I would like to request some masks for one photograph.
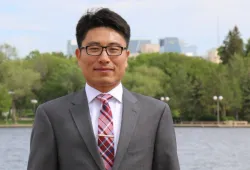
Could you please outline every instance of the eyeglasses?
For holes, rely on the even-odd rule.
[[[120,56],[122,54],[123,50],[124,50],[128,49],[126,47],[116,46],[104,46],[93,45],[89,46],[81,47],[80,50],[85,49],[87,54],[93,56],[98,56],[102,54],[104,48],[105,50],[106,48],[106,51],[109,57],[110,56]]]

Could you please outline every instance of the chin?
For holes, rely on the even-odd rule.
[[[100,80],[99,78],[97,82],[99,85],[108,86],[112,85],[117,84],[117,81],[113,80],[115,79],[105,78],[100,78]]]

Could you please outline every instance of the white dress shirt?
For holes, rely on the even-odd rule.
[[[106,93],[113,96],[114,97],[109,100],[109,105],[111,109],[113,118],[114,138],[114,151],[116,152],[119,139],[121,125],[122,113],[122,102],[123,88],[121,82],[120,84],[110,91]],[[100,94],[102,93],[90,86],[86,83],[85,89],[88,101],[89,108],[90,114],[91,119],[94,133],[96,140],[97,143],[98,141],[98,119],[99,117],[102,104],[96,97]]]

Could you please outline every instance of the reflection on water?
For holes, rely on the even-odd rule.
[[[250,170],[250,162],[249,164],[250,156],[250,129],[245,128],[176,128],[176,132],[178,148],[178,152],[181,166],[181,170]],[[18,128],[20,129],[12,128],[0,128],[0,170],[26,170],[27,162],[29,151],[29,142],[31,130],[30,128]]]

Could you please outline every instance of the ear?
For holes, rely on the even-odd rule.
[[[128,60],[130,53],[130,51],[128,49],[126,52],[126,59],[125,68],[129,67],[128,66]]]
[[[79,60],[81,56],[81,52],[79,48],[78,47],[75,51],[75,54],[77,58],[77,60]]]
[[[81,52],[79,48],[78,47],[75,51],[75,53],[77,60],[78,66],[80,66]]]

